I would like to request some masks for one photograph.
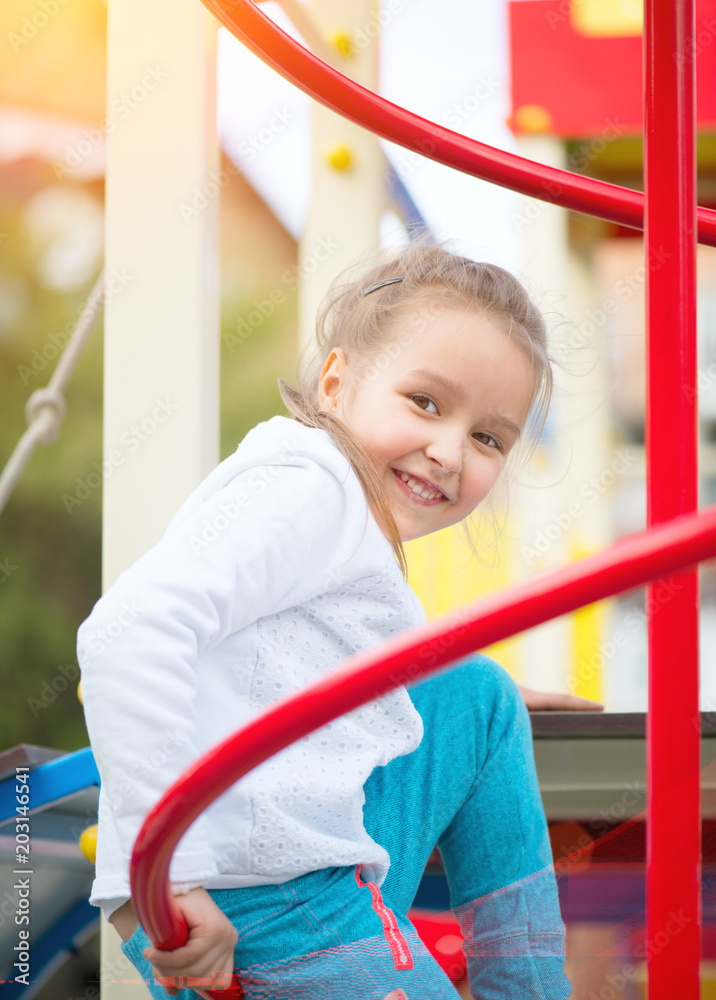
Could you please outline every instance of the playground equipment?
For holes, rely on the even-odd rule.
[[[288,743],[360,704],[493,641],[596,600],[676,572],[716,554],[716,510],[696,516],[696,449],[695,252],[697,229],[701,242],[716,245],[716,213],[696,208],[694,165],[694,12],[684,0],[647,0],[645,27],[645,196],[530,162],[487,147],[402,110],[356,84],[297,45],[247,0],[202,0],[221,22],[263,59],[319,101],[382,136],[450,166],[541,199],[638,228],[645,226],[647,261],[654,246],[671,254],[655,282],[647,271],[648,369],[647,432],[649,531],[578,565],[549,575],[390,643],[377,654],[355,657],[331,677],[277,706],[200,760],[169,790],[147,819],[137,841],[132,866],[132,888],[141,921],[151,938],[167,949],[176,947],[187,938],[168,886],[170,854],[189,823],[232,782]],[[650,1000],[698,997],[700,946],[700,850],[698,706],[697,576],[694,569],[671,580],[674,598],[649,620],[650,662],[648,740],[648,938],[664,934],[670,912],[683,912],[685,926],[666,948],[648,950]],[[674,685],[670,667],[677,661],[688,665]],[[419,654],[431,651],[429,668]],[[213,787],[206,791],[211,767]]]
[[[32,949],[28,975],[18,980],[18,969],[11,964],[18,959],[16,914],[17,896],[3,893],[0,926],[0,976],[6,975],[1,993],[14,997],[30,996],[71,956],[76,954],[97,932],[99,921],[97,909],[87,903],[94,870],[81,855],[77,843],[81,836],[87,843],[87,820],[96,816],[99,776],[91,749],[87,748],[49,760],[48,755],[56,756],[58,752],[22,745],[0,755],[0,849],[6,871],[18,867],[14,835],[17,830],[31,827],[32,837],[30,844],[32,864],[25,867],[25,881],[32,891]],[[17,775],[24,775],[30,787],[28,813],[18,813]],[[13,882],[23,877],[14,874]]]
[[[650,281],[651,313],[662,317],[663,341],[652,338],[650,352],[650,470],[651,521],[666,520],[695,508],[695,414],[693,406],[695,377],[693,318],[693,248],[696,218],[703,242],[713,245],[716,238],[716,214],[695,209],[693,199],[693,137],[686,112],[694,105],[689,79],[693,72],[693,19],[686,5],[653,2],[647,16],[648,125],[646,214],[642,195],[556,171],[492,150],[395,108],[396,117],[378,121],[388,105],[313,59],[280,34],[249,2],[230,3],[230,16],[217,4],[211,6],[232,30],[252,36],[255,51],[264,48],[275,66],[289,67],[297,82],[307,68],[315,77],[316,96],[335,107],[372,128],[396,142],[455,167],[553,203],[595,213],[637,227],[646,222],[648,244],[663,245],[672,256],[659,274],[659,289]],[[653,625],[652,644],[664,650],[663,660],[654,664],[650,709],[650,936],[658,935],[670,907],[676,905],[688,915],[684,931],[650,961],[651,996],[695,996],[698,985],[698,735],[692,721],[698,718],[695,625],[696,598],[692,574],[688,585],[681,576],[673,585],[677,593],[666,614],[660,612]],[[607,558],[598,586],[591,587],[587,577],[564,576],[561,594],[587,602],[713,555],[713,524],[708,516],[682,521],[675,532],[644,537],[645,549],[617,547],[614,558],[636,556],[625,576]],[[546,589],[555,576],[538,583],[543,589],[516,615],[517,600],[531,597],[521,589],[513,602],[487,604],[497,617],[482,620],[485,631],[466,636],[463,619],[452,622],[469,652],[479,643],[560,613],[577,604],[560,603]],[[677,655],[679,663],[688,657],[693,668],[686,688],[675,689],[666,668]],[[457,640],[433,666],[461,655]],[[437,630],[429,641],[443,646],[451,639]],[[678,865],[671,866],[670,848],[679,847]],[[655,161],[663,172],[661,190],[652,165]],[[660,552],[670,558],[661,562],[659,547],[674,543],[675,549]],[[655,39],[654,24],[658,16],[663,33]],[[685,621],[684,633],[677,632],[673,621]],[[657,208],[667,228],[660,235]],[[667,490],[672,483],[682,495],[672,497]],[[653,114],[656,107],[666,111],[661,121]],[[662,451],[660,465],[653,450],[656,443]],[[672,122],[682,125],[675,142]],[[345,100],[352,103],[343,110],[336,102]],[[665,306],[655,298],[661,292],[667,301]],[[677,897],[681,884],[686,885],[685,896]],[[352,693],[359,698],[360,677]],[[686,591],[686,612],[679,604]],[[348,709],[339,705],[330,717]],[[659,426],[660,413],[669,427]],[[148,888],[139,884],[140,897]]]

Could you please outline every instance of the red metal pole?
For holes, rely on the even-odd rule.
[[[648,523],[654,525],[698,508],[696,364],[696,234],[694,0],[647,0],[645,11],[645,224],[648,376],[646,430]],[[700,868],[699,731],[693,721],[699,717],[698,575],[694,569],[649,586],[647,593],[649,652],[649,709],[647,723],[647,887],[648,995],[651,1000],[698,1000],[700,993]]]
[[[171,856],[186,829],[224,790],[267,758],[318,727],[403,684],[407,684],[483,647],[588,604],[716,556],[716,506],[705,512],[679,518],[622,541],[588,559],[529,579],[505,592],[491,596],[440,619],[404,633],[374,650],[351,657],[341,668],[293,696],[276,703],[263,714],[196,761],[164,795],[148,815],[135,843],[130,869],[131,892],[140,922],[157,947],[172,950],[185,942],[187,930],[168,885]],[[669,1000],[686,996],[677,991]]]
[[[636,191],[537,163],[471,139],[399,107],[352,80],[311,53],[279,28],[250,0],[201,0],[224,26],[261,59],[310,96],[344,117],[395,143],[457,170],[545,201],[639,229],[643,228],[643,195]],[[699,241],[716,247],[716,211],[699,208]]]

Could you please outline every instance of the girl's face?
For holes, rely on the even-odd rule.
[[[381,353],[362,365],[352,362],[340,347],[332,350],[323,367],[318,386],[318,408],[344,420],[366,449],[382,482],[402,540],[415,539],[463,520],[486,497],[496,480],[526,421],[535,389],[535,374],[526,352],[505,334],[491,319],[456,306],[433,304],[432,308],[404,313],[396,322]]]

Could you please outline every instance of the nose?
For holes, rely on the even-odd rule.
[[[425,449],[425,455],[439,466],[443,474],[447,475],[461,472],[463,457],[463,444],[462,435],[450,431],[446,428],[442,433],[436,433]]]

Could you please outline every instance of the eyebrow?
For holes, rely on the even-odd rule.
[[[424,379],[430,381],[444,391],[455,396],[460,402],[464,402],[465,394],[461,385],[450,377],[441,375],[426,369],[414,369],[406,374],[406,379]],[[521,435],[521,429],[512,421],[496,414],[490,414],[489,419],[512,432],[518,439]]]
[[[416,369],[407,373],[406,378],[411,379],[415,378],[429,380],[445,391],[453,395],[461,401],[464,401],[464,392],[462,386],[451,378],[433,372],[427,369]]]

